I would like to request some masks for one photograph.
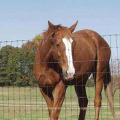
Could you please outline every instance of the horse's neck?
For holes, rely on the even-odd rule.
[[[49,62],[47,58],[46,59],[47,55],[44,59],[45,60],[40,61],[40,68],[42,68],[42,71],[45,72],[48,68],[48,62]]]
[[[35,58],[35,63],[38,63],[34,65],[35,71],[38,72],[39,71],[41,73],[45,73],[48,69],[48,64],[50,57],[51,51],[50,50],[51,44],[49,42],[45,41],[41,41],[40,45],[37,51]]]
[[[51,51],[47,52],[47,54],[41,51],[40,52],[38,48],[37,54],[36,57],[37,55],[36,60],[37,66],[36,64],[37,69],[43,73],[44,72],[48,69],[48,64],[50,56],[50,52]]]

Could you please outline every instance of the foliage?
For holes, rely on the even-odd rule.
[[[37,35],[36,35],[33,40],[35,42],[41,43],[40,42],[42,38],[43,40],[43,35],[39,35],[41,34]]]
[[[9,84],[9,80],[7,78],[7,68],[9,59],[8,58],[9,55],[13,49],[13,47],[11,46],[7,46],[3,47],[0,51],[0,85],[8,85]]]
[[[37,35],[32,41],[28,41],[27,43],[22,45],[22,48],[15,47],[8,45],[5,46],[1,48],[0,53],[0,86],[9,85],[26,86],[34,84],[35,82],[32,72],[33,72],[33,67],[35,52],[39,46],[40,40],[43,37],[39,35]]]

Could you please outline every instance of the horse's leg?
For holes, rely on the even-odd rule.
[[[86,93],[85,84],[79,84],[81,85],[76,85],[75,88],[76,94],[77,92],[78,99],[80,110],[79,119],[77,120],[85,120],[85,118],[87,107],[88,101]]]
[[[40,90],[47,104],[49,112],[49,116],[51,116],[52,109],[53,105],[53,100],[52,89],[51,89],[47,87],[43,88],[40,88]]]
[[[50,119],[51,120],[58,120],[58,117],[63,103],[65,95],[66,90],[66,86],[64,85],[63,81],[60,81],[56,86],[54,90],[54,100],[52,113]]]
[[[99,119],[99,115],[100,111],[102,98],[101,93],[102,91],[105,78],[106,68],[105,68],[101,70],[98,69],[97,72],[94,72],[95,84],[95,97],[94,101],[95,111],[95,120],[98,120]]]

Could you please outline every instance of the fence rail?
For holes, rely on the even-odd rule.
[[[34,60],[35,52],[36,51],[39,44],[40,39],[36,40],[38,41],[32,40],[27,40],[5,41],[0,41],[0,120],[44,120],[48,120],[49,119],[48,110],[46,103],[44,99],[39,91],[38,85],[35,80],[32,73],[33,69]],[[102,37],[106,40],[110,47],[112,52],[110,63],[111,69],[111,74],[113,81],[114,105],[116,112],[116,113],[118,120],[120,119],[120,65],[120,34],[114,34],[112,35],[102,35]],[[61,109],[60,120],[77,120],[79,112],[79,107],[77,100],[77,96],[75,95],[75,91],[73,86],[70,86],[67,90],[64,103],[62,108]],[[91,76],[88,81],[86,86],[87,90],[87,95],[89,100],[86,118],[86,120],[90,120],[94,119],[94,94],[95,94],[93,78]],[[112,120],[112,116],[109,108],[108,103],[103,90],[102,95],[103,95],[102,102],[102,106],[100,114],[100,120],[108,120],[108,119]],[[84,61],[73,61],[76,62],[86,62]]]

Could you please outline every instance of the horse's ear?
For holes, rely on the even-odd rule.
[[[48,24],[50,28],[55,26],[49,21],[48,20]]]
[[[71,30],[71,33],[74,31],[78,23],[78,20],[76,23],[69,28],[68,29],[70,32]]]

